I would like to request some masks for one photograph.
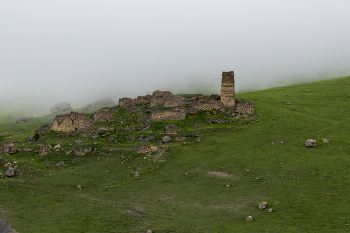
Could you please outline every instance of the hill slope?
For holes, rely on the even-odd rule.
[[[236,98],[253,101],[255,108],[255,124],[214,124],[192,129],[199,134],[200,140],[192,140],[182,147],[180,143],[172,143],[169,150],[154,152],[149,156],[135,153],[133,149],[123,144],[113,151],[113,155],[103,154],[89,154],[85,156],[66,155],[60,151],[39,157],[36,153],[21,152],[13,155],[2,155],[2,163],[17,161],[19,167],[17,173],[24,175],[0,179],[0,217],[11,222],[13,228],[21,232],[145,232],[150,229],[154,232],[276,232],[343,232],[349,230],[350,180],[348,169],[350,165],[350,145],[349,92],[350,76],[339,79],[238,94]],[[318,146],[314,148],[306,148],[304,142],[310,138],[317,140]],[[75,138],[70,139],[60,138],[53,143],[71,143],[73,148]],[[268,208],[259,211],[258,204],[264,201],[268,202]],[[53,167],[54,162],[64,161],[68,167]],[[97,140],[97,144],[91,143],[92,147],[100,148],[106,142]],[[244,220],[249,214],[255,219],[251,223]],[[322,138],[330,139],[330,143],[322,144]],[[83,189],[77,190],[76,185],[81,185]],[[140,176],[133,177],[135,170]],[[273,213],[267,213],[269,208],[273,209]],[[40,144],[34,144],[38,150]]]

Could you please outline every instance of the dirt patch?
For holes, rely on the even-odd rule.
[[[231,175],[227,173],[223,172],[218,172],[214,171],[210,172],[209,170],[208,174],[214,176],[225,177],[230,178],[234,178],[233,175]]]

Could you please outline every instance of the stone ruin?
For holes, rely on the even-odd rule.
[[[221,96],[216,94],[209,96],[205,96],[201,94],[190,95],[184,94],[173,95],[170,91],[154,91],[151,95],[139,96],[133,99],[124,97],[119,100],[118,107],[124,108],[128,108],[127,114],[148,114],[136,120],[140,123],[147,123],[152,120],[181,120],[185,119],[187,115],[197,115],[199,111],[209,111],[213,110],[217,111],[226,112],[227,116],[238,118],[250,117],[254,112],[254,107],[252,102],[248,101],[235,101],[234,71],[222,72]],[[98,110],[92,114],[92,119],[88,120],[85,114],[72,111],[72,113],[56,116],[50,130],[61,131],[89,130],[94,123],[99,122],[112,122],[117,120],[116,116],[111,113],[118,111],[115,107],[110,108],[106,107]],[[107,128],[115,130],[115,127],[101,126],[97,131],[105,130]],[[141,104],[142,108],[138,105]],[[163,108],[169,108],[164,110]]]
[[[64,114],[56,116],[55,117],[54,121],[50,128],[51,130],[58,131],[68,131],[85,130],[91,127],[91,122],[86,118],[86,114],[84,113],[80,113],[72,111],[68,114]]]

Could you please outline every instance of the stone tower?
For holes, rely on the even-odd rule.
[[[221,101],[224,105],[226,107],[231,107],[235,106],[235,95],[234,76],[234,72],[232,71],[228,71],[230,72],[223,72],[222,75],[221,94]]]

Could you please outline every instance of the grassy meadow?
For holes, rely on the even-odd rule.
[[[169,148],[162,152],[153,152],[150,156],[136,153],[137,141],[127,142],[128,133],[119,132],[112,135],[121,142],[115,145],[102,136],[96,140],[82,138],[77,135],[69,137],[57,137],[58,133],[51,132],[46,135],[43,143],[21,143],[18,148],[33,147],[33,152],[22,151],[13,155],[1,154],[1,164],[16,161],[19,166],[14,177],[0,179],[0,218],[11,222],[13,228],[20,233],[39,232],[145,232],[150,229],[153,233],[186,232],[350,232],[350,144],[350,77],[237,94],[235,98],[254,102],[255,116],[237,120],[232,124],[206,123],[208,117],[203,111],[198,117],[204,124],[194,128],[196,119],[187,118],[184,122],[177,121],[154,123],[152,135],[156,138],[150,145],[158,145],[163,135],[154,133],[169,123],[180,125],[188,138],[186,146],[174,141],[163,145]],[[4,121],[0,122],[0,143],[9,140],[22,140],[34,134],[33,130],[40,124],[51,123],[46,116],[35,118],[26,123],[11,125]],[[84,157],[73,154],[66,155],[61,149],[40,157],[35,151],[43,144],[61,144],[64,149],[75,149],[75,140],[82,140],[84,147],[90,147],[106,153],[88,153]],[[311,148],[305,147],[306,139],[316,139],[318,146]],[[260,210],[258,204],[265,201],[268,205],[266,209]],[[53,167],[56,162],[65,162],[67,167]],[[250,222],[245,221],[246,216],[252,216],[254,220]],[[125,111],[120,110],[115,116],[125,115]],[[5,174],[6,168],[1,165],[0,172]],[[140,137],[142,133],[134,133],[135,138]],[[323,143],[321,139],[328,139],[330,143]],[[136,177],[132,176],[135,171],[140,174]],[[81,185],[82,189],[78,190],[76,185]]]

